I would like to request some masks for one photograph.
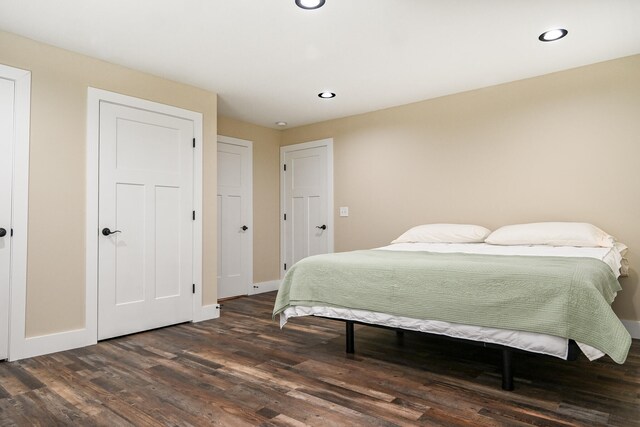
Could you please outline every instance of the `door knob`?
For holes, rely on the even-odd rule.
[[[121,232],[120,230],[116,230],[112,231],[108,228],[103,228],[102,231],[101,231],[104,236],[109,236],[109,235]]]
[[[240,228],[244,231],[248,230],[248,227],[245,225],[244,225]]]
[[[322,230],[326,230],[327,226],[323,224],[322,226],[317,226],[315,227]]]
[[[0,237],[2,237],[6,236],[7,233],[6,229],[2,228],[0,228]]]

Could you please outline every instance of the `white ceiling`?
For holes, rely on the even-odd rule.
[[[640,0],[327,0],[324,8],[308,11],[296,7],[293,0],[0,0],[0,29],[77,52],[217,92],[220,114],[274,128],[276,121],[287,121],[290,127],[366,112],[640,53]],[[554,43],[541,43],[537,38],[542,31],[559,27],[568,28],[568,37]],[[332,100],[322,100],[316,95],[325,88],[339,94]]]

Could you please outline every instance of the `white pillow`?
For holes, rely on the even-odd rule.
[[[476,225],[454,224],[427,224],[414,227],[409,230],[390,243],[481,243],[492,232],[484,227]]]
[[[615,240],[613,237],[591,224],[585,223],[563,222],[544,222],[540,223],[521,224],[504,226],[496,230],[487,237],[485,241],[486,243],[498,245],[538,245],[561,246],[592,247],[613,247]]]

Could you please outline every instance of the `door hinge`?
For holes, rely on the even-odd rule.
[[[285,212],[284,217],[285,222],[287,218],[287,217]]]
[[[287,270],[287,265],[285,262],[284,266],[284,270]]]
[[[287,167],[285,163],[284,165],[284,171],[288,170],[287,169]]]
[[[12,227],[10,231],[10,236],[12,237],[14,234],[14,230]]]
[[[196,215],[195,211],[196,210],[192,211],[192,220],[195,220],[196,219]]]
[[[193,141],[193,148],[197,147],[196,146],[196,138],[193,138],[192,143]]]
[[[195,284],[192,284],[192,293],[195,294]]]

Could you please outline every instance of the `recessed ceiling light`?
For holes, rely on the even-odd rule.
[[[337,95],[335,93],[328,91],[324,91],[320,93],[319,92],[318,97],[325,99],[333,98]]]
[[[275,123],[277,126],[281,126],[282,127],[287,126],[287,122],[281,121],[279,121]]]
[[[304,9],[308,10],[317,9],[321,7],[325,4],[325,0],[295,0],[296,5],[301,8]]]
[[[546,42],[555,41],[560,39],[564,37],[569,33],[566,29],[553,29],[547,31],[543,33],[538,37],[540,41]]]

